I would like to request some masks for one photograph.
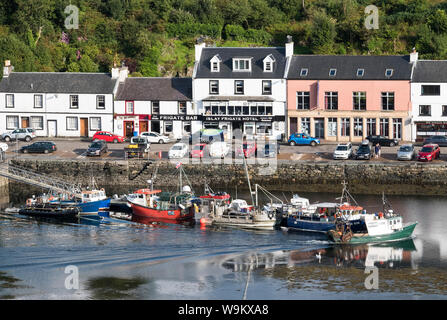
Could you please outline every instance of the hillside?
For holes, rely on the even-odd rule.
[[[424,59],[447,59],[447,2],[422,0],[201,0],[72,0],[71,3],[79,8],[79,29],[66,29],[64,24],[68,14],[63,12],[70,2],[63,0],[0,0],[0,61],[11,60],[17,71],[108,72],[112,65],[125,61],[133,76],[190,76],[193,63],[195,39],[203,35],[209,44],[219,46],[283,46],[288,33],[292,35],[295,43],[295,53],[352,54],[396,54],[409,53],[414,46]],[[364,25],[366,5],[375,4],[379,9],[379,29],[367,30]]]

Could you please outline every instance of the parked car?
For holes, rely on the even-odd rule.
[[[264,157],[276,157],[276,155],[280,153],[280,147],[279,143],[271,143],[269,142],[264,145],[261,155]]]
[[[100,156],[103,154],[107,153],[108,151],[107,143],[103,140],[99,140],[92,143],[91,143],[86,152],[86,155],[89,156]]]
[[[356,152],[355,157],[355,159],[363,159],[370,160],[372,156],[372,152],[370,144],[369,145],[368,141],[364,141],[359,147]]]
[[[418,161],[432,161],[432,160],[440,158],[440,148],[438,145],[434,144],[428,144],[423,146],[419,153],[417,157]]]
[[[244,142],[243,142],[242,146],[236,149],[236,157],[243,157],[248,158],[254,155],[255,157],[257,154],[257,145],[256,141],[252,140],[248,140]]]
[[[7,142],[18,139],[19,140],[24,140],[28,142],[35,138],[36,137],[35,130],[31,128],[22,128],[20,129],[16,129],[2,134],[2,139]]]
[[[102,140],[107,142],[120,143],[124,142],[125,138],[123,136],[117,135],[113,133],[105,131],[99,131],[95,133],[92,139],[93,141]]]
[[[170,138],[168,136],[159,134],[160,133],[152,132],[143,132],[139,134],[141,135],[140,136],[148,137],[147,138],[150,143],[155,143],[162,144],[171,142]]]
[[[179,158],[183,158],[187,155],[188,151],[188,147],[187,144],[183,143],[175,143],[171,148],[168,153],[168,158],[171,159]]]
[[[209,144],[213,142],[219,141],[221,142],[225,141],[224,131],[221,129],[213,128],[210,128],[206,129],[202,129],[198,131],[195,132],[189,136],[189,144],[198,143],[204,143]]]
[[[349,143],[346,143],[338,144],[333,154],[333,159],[350,159],[353,155],[353,151],[352,144],[348,142]]]
[[[405,144],[400,147],[397,152],[397,159],[400,160],[413,160],[416,156],[416,150],[413,144]]]
[[[207,144],[199,143],[200,144],[195,144],[192,148],[190,155],[191,158],[204,158],[208,149]]]
[[[320,144],[320,140],[316,138],[311,137],[306,133],[295,133],[290,136],[288,140],[288,144],[292,146],[299,145],[308,145],[315,146],[319,144]]]
[[[393,147],[399,144],[399,141],[396,139],[391,139],[384,136],[376,135],[371,135],[365,138],[374,145],[378,144],[377,143],[381,146],[388,146]]]
[[[211,157],[216,158],[220,158],[222,159],[230,152],[231,148],[226,142],[222,142],[218,141],[212,143],[209,148],[209,153]]]
[[[131,138],[130,143],[127,147],[124,148],[125,156],[127,158],[134,158],[132,157],[142,158],[146,156],[149,152],[150,150],[150,142],[149,142],[147,137],[145,136],[135,136]]]
[[[44,153],[46,154],[51,153],[57,150],[57,148],[54,142],[48,141],[38,141],[26,146],[23,146],[20,150],[20,152],[25,153]]]
[[[423,145],[430,144],[436,144],[441,147],[443,146],[447,146],[447,137],[445,136],[431,136],[424,140]]]

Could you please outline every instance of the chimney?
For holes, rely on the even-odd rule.
[[[197,62],[199,61],[201,56],[202,50],[206,45],[203,38],[201,36],[199,39],[198,37],[195,47],[195,61]]]
[[[286,58],[293,56],[294,50],[294,45],[293,41],[292,36],[288,35],[287,37],[287,41],[285,45],[285,54]]]
[[[10,60],[6,60],[5,63],[5,65],[3,69],[3,77],[7,77],[13,72],[14,68],[11,64]]]
[[[410,54],[410,63],[416,63],[418,60],[418,53],[414,47],[413,50]]]

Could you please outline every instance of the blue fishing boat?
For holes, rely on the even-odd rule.
[[[92,214],[97,215],[100,209],[109,208],[110,206],[111,198],[107,197],[104,189],[81,190],[81,199],[67,199],[66,195],[46,197],[48,199],[45,199],[45,195],[40,198],[43,198],[43,202],[47,201],[52,204],[58,204],[66,206],[71,205],[76,207],[80,210],[80,215],[87,215]]]

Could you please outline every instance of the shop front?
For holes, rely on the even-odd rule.
[[[420,142],[429,137],[429,136],[438,135],[443,135],[447,136],[447,122],[441,122],[443,121],[438,122],[426,121],[421,121],[419,122],[415,122],[416,130],[416,142]]]

